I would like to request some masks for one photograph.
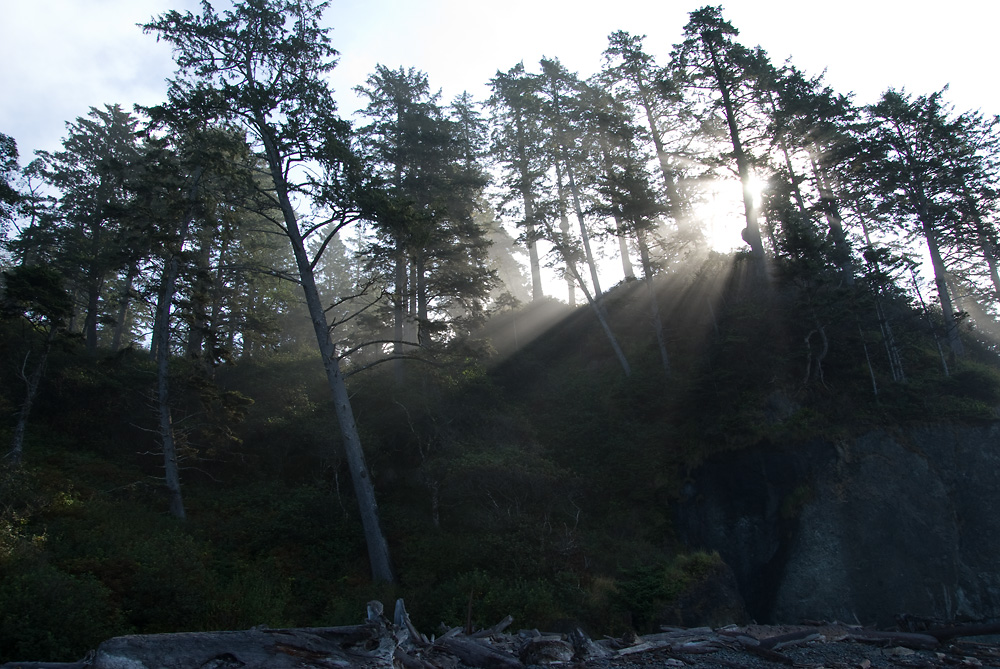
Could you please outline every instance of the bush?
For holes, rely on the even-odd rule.
[[[0,584],[0,662],[28,659],[54,661],[78,660],[105,639],[124,633],[122,612],[113,604],[110,591],[92,576],[69,574],[43,562],[11,565]]]

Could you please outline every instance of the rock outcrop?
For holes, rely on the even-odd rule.
[[[992,620],[1000,618],[1000,423],[978,426],[936,426],[910,429],[900,433],[876,432],[838,443],[818,441],[794,446],[762,446],[716,457],[695,472],[678,509],[678,529],[691,548],[715,549],[732,568],[751,615],[761,622],[775,623],[833,619],[887,627],[901,614],[940,620]]]

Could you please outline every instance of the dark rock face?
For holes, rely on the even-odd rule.
[[[944,619],[1000,619],[1000,424],[982,426],[941,426],[912,429],[903,434],[874,433],[843,443],[815,442],[792,447],[762,447],[718,457],[697,471],[679,507],[678,529],[690,546],[717,550],[732,568],[750,613],[760,622],[791,623],[809,618],[891,626],[898,614]]]

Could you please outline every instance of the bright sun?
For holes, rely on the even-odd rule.
[[[703,183],[704,191],[704,201],[696,208],[695,215],[704,225],[705,236],[710,248],[720,252],[727,252],[746,246],[741,236],[742,229],[746,227],[746,218],[743,200],[743,190],[739,179],[731,178],[714,180]],[[766,186],[766,180],[752,174],[748,189],[752,195],[754,206],[759,206],[763,192]]]

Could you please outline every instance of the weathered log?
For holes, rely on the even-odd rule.
[[[207,667],[222,669],[229,667],[286,669],[309,667],[339,667],[357,669],[392,669],[395,641],[379,625],[364,625],[344,628],[313,628],[280,630],[256,629],[242,631],[121,636],[104,642],[98,647],[91,669],[185,669]]]
[[[397,600],[394,612],[393,623],[397,630],[405,630],[408,634],[409,639],[416,647],[425,647],[431,644],[427,637],[418,631],[413,624],[408,613],[405,608],[404,600],[400,598]]]
[[[776,651],[764,646],[762,642],[756,640],[745,636],[737,636],[736,639],[745,651],[772,662],[788,665],[795,665],[794,660]]]
[[[907,648],[916,649],[932,649],[939,646],[939,640],[929,634],[898,632],[891,632],[862,629],[850,629],[845,637],[851,640],[870,643],[890,643]]]
[[[924,634],[932,636],[941,642],[956,638],[963,637],[989,635],[995,635],[1000,634],[1000,623],[986,623],[982,624],[972,624],[942,627],[937,627],[926,630]]]
[[[512,616],[509,615],[495,625],[491,627],[474,633],[468,636],[472,638],[485,638],[494,636],[500,634],[510,626],[514,620]]]
[[[600,644],[595,642],[580,628],[576,628],[572,634],[571,639],[574,649],[574,659],[581,661],[606,658],[614,654],[611,650]]]
[[[484,669],[521,669],[525,666],[517,659],[510,655],[499,651],[476,641],[453,637],[438,639],[435,644],[457,657],[467,665]]]
[[[572,644],[560,638],[538,638],[529,640],[521,649],[519,653],[520,660],[526,665],[541,665],[570,662],[574,656],[574,649]]]
[[[0,669],[86,669],[92,666],[87,658],[78,662],[66,663],[58,662],[54,663],[46,662],[11,662],[0,665]]]
[[[397,647],[394,651],[393,656],[397,663],[405,669],[439,669],[437,666],[401,649],[403,648]]]

